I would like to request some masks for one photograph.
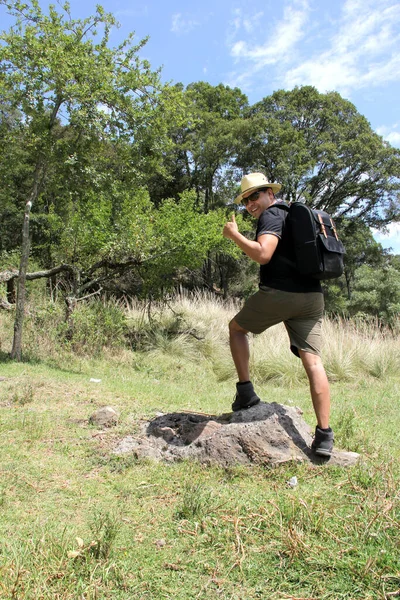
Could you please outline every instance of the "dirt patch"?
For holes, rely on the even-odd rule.
[[[171,462],[186,459],[193,459],[205,464],[215,464],[223,466],[243,465],[250,464],[275,465],[291,461],[350,466],[356,463],[359,458],[358,454],[335,449],[330,459],[317,458],[311,451],[312,431],[302,418],[300,409],[277,404],[279,403],[261,403],[249,409],[217,416],[183,412],[158,415],[155,419],[141,424],[140,433],[136,436],[127,436],[118,443],[112,452],[117,454],[132,453],[139,458],[149,458],[159,461]]]

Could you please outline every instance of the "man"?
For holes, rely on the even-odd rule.
[[[240,233],[233,214],[231,221],[226,223],[223,232],[224,237],[229,238],[250,258],[260,264],[260,278],[259,291],[249,298],[242,309],[232,320],[229,325],[231,352],[238,376],[237,390],[232,407],[233,411],[249,408],[260,401],[250,381],[248,332],[259,334],[274,325],[283,322],[289,335],[291,351],[301,359],[309,380],[311,396],[317,422],[312,448],[317,455],[329,457],[333,449],[334,435],[329,425],[330,405],[330,392],[328,380],[320,356],[321,328],[324,302],[320,281],[301,275],[294,268],[294,250],[287,210],[279,207],[274,194],[281,189],[281,184],[269,182],[263,173],[250,173],[241,179],[241,192],[234,202],[244,204],[249,214],[258,219],[255,241],[249,240]]]

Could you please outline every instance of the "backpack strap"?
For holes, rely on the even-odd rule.
[[[290,205],[289,207],[286,203],[279,201],[277,201],[268,208],[276,207],[280,208],[288,212],[290,211]]]

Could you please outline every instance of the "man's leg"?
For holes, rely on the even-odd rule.
[[[250,356],[248,338],[247,336],[248,332],[236,323],[235,319],[232,319],[229,325],[229,334],[231,354],[237,371],[239,382],[245,382],[250,380],[249,365],[249,358]]]
[[[302,350],[298,350],[309,380],[310,389],[313,405],[319,429],[325,429],[329,428],[330,407],[330,389],[329,384],[323,364],[319,356]]]
[[[248,331],[239,326],[233,318],[229,325],[230,341],[231,354],[237,371],[239,381],[236,385],[237,392],[232,405],[232,410],[236,411],[251,407],[259,403],[260,399],[255,392],[252,384],[250,380],[249,365],[249,359],[250,355],[248,339],[247,335]]]
[[[312,400],[318,424],[315,430],[315,436],[310,448],[316,453],[314,454],[327,458],[331,456],[333,448],[334,438],[333,432],[329,425],[330,407],[330,392],[329,383],[320,357],[309,352],[298,350],[309,380]]]

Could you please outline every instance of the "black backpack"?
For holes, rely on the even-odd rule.
[[[336,278],[343,274],[344,266],[343,262],[345,251],[344,246],[338,238],[334,222],[328,213],[320,210],[313,209],[301,202],[294,202],[290,206],[280,203],[274,205],[288,210],[293,239],[296,262],[295,267],[298,272],[320,280]]]

